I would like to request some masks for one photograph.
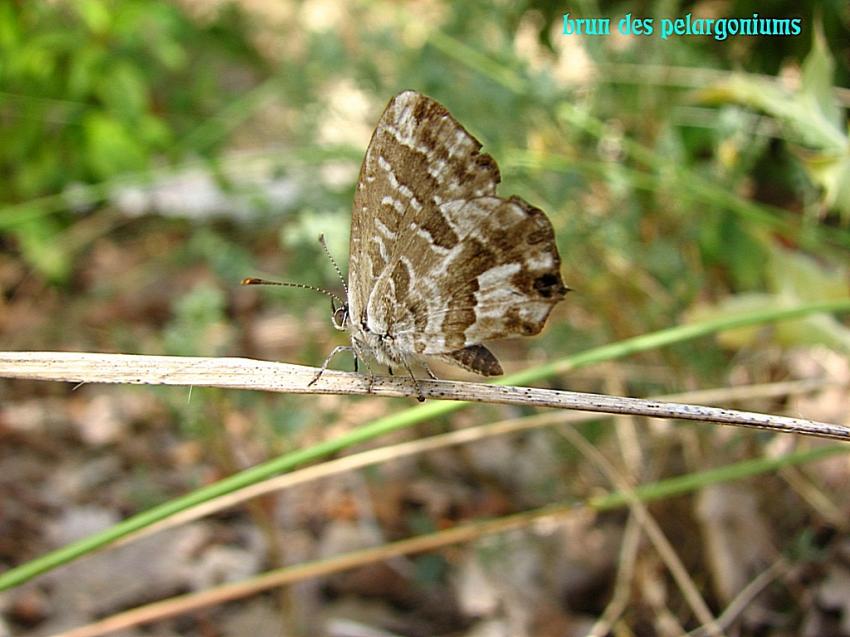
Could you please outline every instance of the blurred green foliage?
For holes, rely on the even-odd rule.
[[[138,279],[111,283],[114,294],[133,284],[141,295],[196,263],[211,273],[208,281],[185,283],[172,303],[163,351],[210,353],[240,347],[232,338],[205,346],[186,337],[194,320],[200,333],[226,319],[240,277],[256,273],[333,287],[338,282],[314,237],[324,231],[334,254],[344,265],[351,192],[368,130],[386,99],[402,88],[415,88],[443,102],[501,164],[504,194],[518,193],[551,214],[564,260],[564,279],[577,290],[567,303],[583,308],[584,320],[555,322],[533,345],[542,352],[550,341],[601,343],[670,325],[694,307],[740,294],[773,294],[769,267],[776,243],[817,253],[826,269],[846,266],[848,194],[846,111],[834,88],[848,77],[847,4],[773,2],[769,16],[802,16],[805,32],[798,38],[690,38],[623,41],[613,37],[571,41],[558,32],[563,6],[549,0],[533,0],[496,6],[489,2],[403,4],[378,1],[334,4],[283,2],[263,6],[160,1],[71,0],[47,3],[7,2],[0,6],[0,180],[0,240],[45,280],[66,288],[85,271],[87,250],[102,236],[122,239],[160,231],[170,236],[166,250],[143,252],[148,271]],[[239,197],[222,205],[266,210],[248,222],[200,216],[191,222],[150,219],[189,216],[187,203],[152,205],[147,221],[127,221],[112,209],[116,189],[132,176],[151,187],[189,167],[210,174],[213,185]],[[577,15],[619,17],[627,12],[658,17],[714,10],[728,16],[769,15],[751,2],[728,2],[719,7],[662,1],[641,3],[577,2],[570,7]],[[255,158],[266,161],[267,176],[296,183],[299,193],[282,205],[238,181],[254,169]],[[288,307],[303,314],[317,302],[302,291],[287,291]],[[788,89],[757,74],[784,70],[802,81]],[[324,351],[326,334],[303,341],[309,351]],[[210,194],[185,186],[188,199],[202,202]]]
[[[67,278],[73,265],[62,260],[63,252],[52,245],[70,221],[66,213],[48,215],[39,198],[62,191],[75,183],[101,182],[129,173],[147,170],[164,159],[177,159],[200,150],[214,152],[217,147],[199,149],[185,146],[182,140],[196,126],[197,118],[209,116],[231,99],[220,70],[234,59],[251,68],[259,65],[259,59],[240,35],[238,21],[227,23],[230,13],[220,16],[226,30],[216,23],[201,26],[172,2],[139,0],[73,0],[66,2],[0,2],[0,154],[0,202],[21,205],[11,231],[24,255],[46,275],[59,280]]]
[[[49,193],[75,181],[103,180],[130,171],[148,169],[156,157],[179,149],[181,137],[194,128],[198,118],[213,113],[231,98],[219,75],[221,68],[216,62],[234,56],[258,63],[258,59],[239,35],[238,23],[229,25],[228,32],[219,31],[216,24],[203,26],[192,20],[172,2],[137,0],[110,2],[99,0],[75,0],[67,2],[9,2],[0,4],[0,75],[3,143],[0,168],[12,177],[3,181],[1,195],[4,201],[20,201]]]
[[[565,282],[574,289],[539,337],[495,345],[510,369],[697,319],[846,296],[850,259],[850,146],[847,129],[848,81],[850,6],[845,0],[754,2],[555,2],[335,0],[206,3],[183,0],[0,1],[0,326],[5,348],[96,350],[154,354],[255,356],[319,365],[340,335],[330,327],[327,299],[297,290],[239,288],[240,278],[257,275],[339,289],[339,281],[315,239],[322,232],[344,271],[351,198],[365,144],[384,103],[399,90],[412,87],[444,103],[500,164],[503,195],[517,194],[547,211],[556,230]],[[766,330],[740,330],[642,354],[610,376],[624,384],[610,387],[609,369],[570,378],[570,389],[645,394],[732,383],[731,377],[766,351],[816,343],[847,353],[850,337],[842,320],[819,315]],[[305,444],[337,433],[311,433],[331,419],[347,427],[405,402],[267,395],[256,392],[205,391],[190,398],[167,387],[160,395],[188,437],[204,439],[216,458],[228,457],[222,430],[247,432],[263,441],[250,463],[279,446]],[[725,16],[800,16],[805,32],[790,38],[569,39],[558,31],[565,10],[589,17],[676,16],[699,10]],[[441,581],[447,563],[429,556],[415,562],[422,581]],[[610,435],[610,427],[591,422],[584,430],[596,443]],[[790,376],[755,363],[750,379]],[[573,446],[557,440],[551,444],[562,460],[575,460]],[[413,530],[434,522],[415,513],[407,523]],[[569,482],[550,479],[547,499]],[[667,458],[648,469],[663,474]]]

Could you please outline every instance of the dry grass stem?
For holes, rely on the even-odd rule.
[[[56,352],[0,352],[0,377],[87,383],[117,383],[198,386],[296,393],[366,395],[412,397],[418,394],[409,377],[375,377],[372,383],[367,376],[349,372],[327,371],[318,383],[308,386],[318,369],[284,363],[239,358],[214,358]],[[430,399],[521,405],[662,418],[672,418],[735,425],[786,433],[796,433],[850,442],[850,427],[795,418],[718,408],[596,394],[466,382],[420,380],[422,394]]]

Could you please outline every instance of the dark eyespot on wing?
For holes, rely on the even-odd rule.
[[[542,275],[536,278],[533,283],[533,288],[538,292],[541,297],[546,298],[561,297],[567,292],[567,288],[563,284],[559,275],[550,272]]]

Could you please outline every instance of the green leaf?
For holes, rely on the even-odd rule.
[[[139,120],[137,128],[140,139],[144,141],[146,145],[155,148],[165,148],[174,142],[172,131],[170,130],[166,121],[154,115],[146,113]]]
[[[768,311],[772,308],[781,307],[778,296],[761,293],[743,293],[728,297],[714,304],[697,304],[684,313],[683,318],[684,324],[697,324],[760,311]],[[754,325],[725,330],[717,333],[716,340],[722,347],[732,350],[737,350],[754,345],[767,328],[762,325]]]
[[[696,94],[698,98],[706,101],[739,103],[764,112],[778,119],[784,125],[791,129],[795,136],[804,143],[818,150],[840,154],[846,152],[847,136],[843,123],[842,113],[834,92],[833,83],[834,61],[820,27],[815,30],[812,47],[803,65],[800,91],[794,92],[788,91],[777,82],[748,74],[738,73]]]
[[[125,62],[120,61],[113,64],[97,79],[97,93],[108,110],[112,112],[124,121],[137,119],[145,112],[148,102],[148,89],[144,76],[138,67]]]
[[[790,130],[796,140],[813,148],[841,152],[846,147],[846,136],[843,131],[823,116],[819,109],[813,106],[814,98],[800,93],[794,94],[782,88],[775,82],[744,74],[736,74],[728,79],[696,93],[697,99],[705,102],[742,104],[754,109],[762,111],[777,119]]]
[[[79,0],[76,4],[76,9],[86,26],[92,33],[99,34],[107,33],[111,24],[111,19],[109,10],[101,0]]]
[[[697,305],[686,313],[686,322],[690,323],[746,314],[755,311],[779,310],[809,302],[847,299],[846,281],[849,273],[847,268],[819,262],[802,253],[774,246],[770,252],[767,271],[769,293],[750,293],[733,295],[715,304]],[[749,327],[726,330],[717,335],[718,343],[724,347],[735,350],[747,347],[756,347],[766,342],[779,344],[785,347],[808,345],[824,345],[850,353],[850,330],[830,314],[813,314],[800,319],[786,321],[771,327],[768,331],[760,327]]]
[[[823,200],[825,206],[839,211],[846,223],[850,216],[850,145],[842,154],[810,153],[800,150],[797,154],[812,180],[824,189]]]
[[[162,39],[154,44],[153,53],[159,62],[168,69],[172,71],[177,71],[185,67],[189,58],[185,49],[179,42],[169,40]]]
[[[42,146],[33,150],[25,162],[21,163],[15,176],[16,191],[24,196],[35,196],[52,188],[61,180],[67,168],[61,165],[59,155],[46,145]]]
[[[781,296],[792,299],[796,302],[828,300],[846,298],[848,273],[847,267],[827,262],[824,258],[818,261],[800,252],[775,246],[770,252],[767,270],[768,284],[770,289]]]
[[[803,65],[801,89],[793,94],[775,82],[744,74],[737,74],[728,79],[696,94],[704,101],[737,103],[762,111],[775,118],[786,128],[789,139],[808,147],[797,149],[797,154],[812,181],[824,189],[824,205],[839,211],[845,220],[850,220],[850,141],[843,122],[844,115],[835,95],[833,85],[834,60],[821,29],[819,26],[815,31],[812,47]]]
[[[804,61],[802,68],[802,94],[816,112],[821,114],[827,122],[840,131],[842,127],[842,115],[833,88],[834,60],[828,48],[822,27],[819,23],[814,30],[812,49]]]
[[[90,113],[84,121],[84,128],[86,139],[86,158],[89,166],[96,175],[102,178],[113,176],[120,173],[144,168],[147,158],[143,149],[121,122],[102,113]]]
[[[21,39],[21,31],[20,24],[16,16],[12,5],[8,3],[0,3],[0,51],[8,53],[18,47]]]
[[[70,252],[64,248],[64,242],[60,239],[62,232],[62,227],[56,220],[46,217],[36,217],[16,226],[12,232],[16,238],[21,251],[26,261],[43,276],[53,282],[60,283],[66,281],[71,272],[72,265]]]
[[[68,96],[73,99],[83,99],[89,97],[105,63],[108,59],[108,55],[104,48],[96,43],[89,43],[80,47],[70,59],[67,78]]]

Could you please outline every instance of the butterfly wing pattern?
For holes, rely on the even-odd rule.
[[[500,363],[481,342],[513,335],[531,335],[539,333],[554,306],[563,299],[568,289],[561,280],[559,256],[551,223],[543,212],[517,197],[502,199],[495,194],[500,175],[494,159],[480,152],[481,144],[461,126],[441,104],[415,91],[405,91],[392,98],[376,126],[362,165],[354,199],[351,225],[347,322],[354,352],[359,359],[369,356],[390,367],[402,366],[410,372],[410,361],[435,356],[487,377],[503,373]]]

